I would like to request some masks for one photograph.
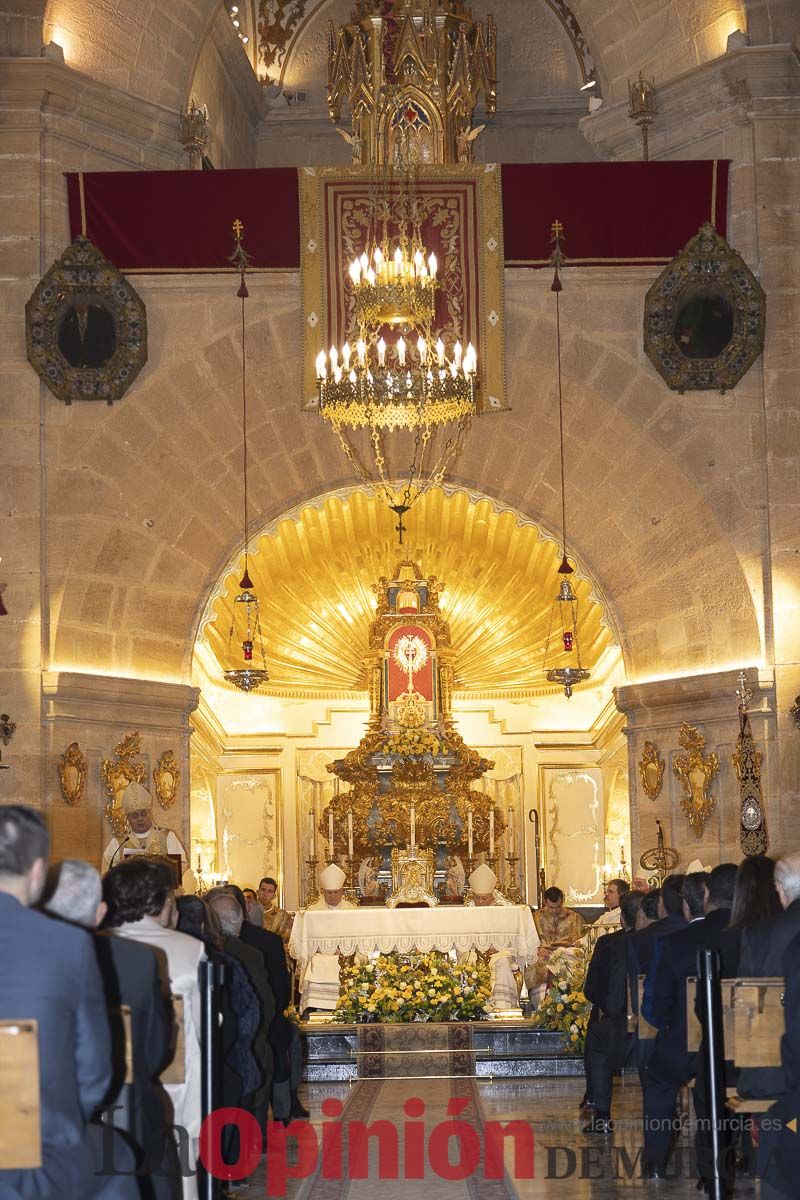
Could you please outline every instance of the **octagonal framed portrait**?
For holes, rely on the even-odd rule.
[[[766,295],[742,256],[707,222],[662,272],[646,294],[644,310],[644,350],[668,387],[681,393],[690,390],[717,390],[723,393],[735,387],[764,350]]]
[[[103,401],[110,405],[123,396],[147,361],[147,325],[145,304],[125,277],[86,237],[78,235],[40,280],[25,307],[27,358],[51,393],[68,405],[80,400]]]

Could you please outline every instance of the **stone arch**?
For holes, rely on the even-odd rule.
[[[142,285],[154,333],[149,366],[124,402],[106,411],[60,410],[48,428],[52,469],[47,537],[51,564],[51,667],[188,679],[199,600],[210,591],[241,537],[239,378],[236,302],[225,277],[198,295],[194,283],[155,280]],[[724,467],[730,455],[717,413],[680,408],[689,401],[666,392],[636,348],[603,329],[587,334],[592,304],[611,322],[624,318],[596,294],[583,298],[576,291],[563,310],[570,543],[572,551],[601,589],[616,617],[628,678],[717,669],[731,661],[760,661],[759,621],[744,566],[753,551],[759,496],[748,510],[725,496],[705,459]],[[254,276],[250,282],[249,377],[252,381],[250,454],[254,528],[315,495],[357,482],[329,432],[314,414],[301,413],[297,385],[300,373],[296,280]],[[482,418],[480,438],[471,437],[450,482],[514,508],[545,527],[559,530],[558,468],[550,294],[542,275],[522,272],[507,288],[508,344],[516,349],[507,366],[512,412]],[[728,426],[741,419],[728,398]]]

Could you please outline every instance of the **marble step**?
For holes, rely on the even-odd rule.
[[[492,1022],[473,1024],[473,1047],[475,1055],[475,1074],[480,1077],[536,1078],[577,1076],[583,1073],[582,1056],[569,1052],[564,1035],[535,1029],[525,1022]],[[358,1079],[358,1032],[354,1026],[328,1026],[303,1027],[303,1037],[306,1059],[303,1078],[308,1082]],[[436,1063],[436,1073],[447,1073],[447,1053],[440,1050]]]

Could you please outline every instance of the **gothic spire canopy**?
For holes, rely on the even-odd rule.
[[[351,109],[353,161],[360,164],[427,163],[449,164],[471,160],[474,137],[471,120],[480,96],[484,98],[486,117],[493,117],[496,107],[496,28],[490,15],[485,25],[472,19],[471,11],[459,0],[408,0],[404,3],[359,0],[348,24],[340,28],[329,27],[328,111],[333,122],[340,121],[344,102]]]

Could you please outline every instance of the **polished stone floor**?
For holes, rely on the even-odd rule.
[[[534,1178],[515,1178],[513,1148],[509,1138],[505,1148],[506,1181],[485,1181],[481,1171],[466,1181],[444,1180],[428,1166],[423,1179],[405,1179],[402,1135],[398,1178],[380,1180],[375,1147],[369,1155],[368,1180],[287,1179],[287,1200],[415,1200],[424,1191],[437,1200],[593,1200],[635,1195],[673,1200],[697,1195],[687,1136],[680,1138],[672,1178],[655,1182],[643,1179],[637,1157],[641,1144],[641,1095],[637,1078],[632,1075],[616,1082],[614,1101],[615,1133],[608,1141],[581,1133],[578,1105],[583,1093],[583,1079],[478,1080],[465,1085],[477,1098],[478,1112],[471,1103],[463,1116],[483,1134],[483,1121],[522,1121],[532,1127],[534,1138]],[[311,1122],[318,1134],[326,1122],[321,1107],[325,1099],[346,1103],[345,1119],[384,1120],[400,1126],[406,1119],[403,1106],[410,1099],[424,1100],[426,1145],[435,1125],[448,1119],[447,1104],[452,1101],[450,1080],[399,1080],[377,1082],[308,1084],[300,1093],[312,1113]],[[242,1200],[255,1200],[265,1195],[264,1162],[247,1184],[230,1193]],[[736,1184],[735,1200],[751,1200],[755,1193],[753,1181],[743,1177]],[[288,1161],[290,1174],[296,1158],[290,1143]],[[356,1088],[373,1090],[368,1098]]]

